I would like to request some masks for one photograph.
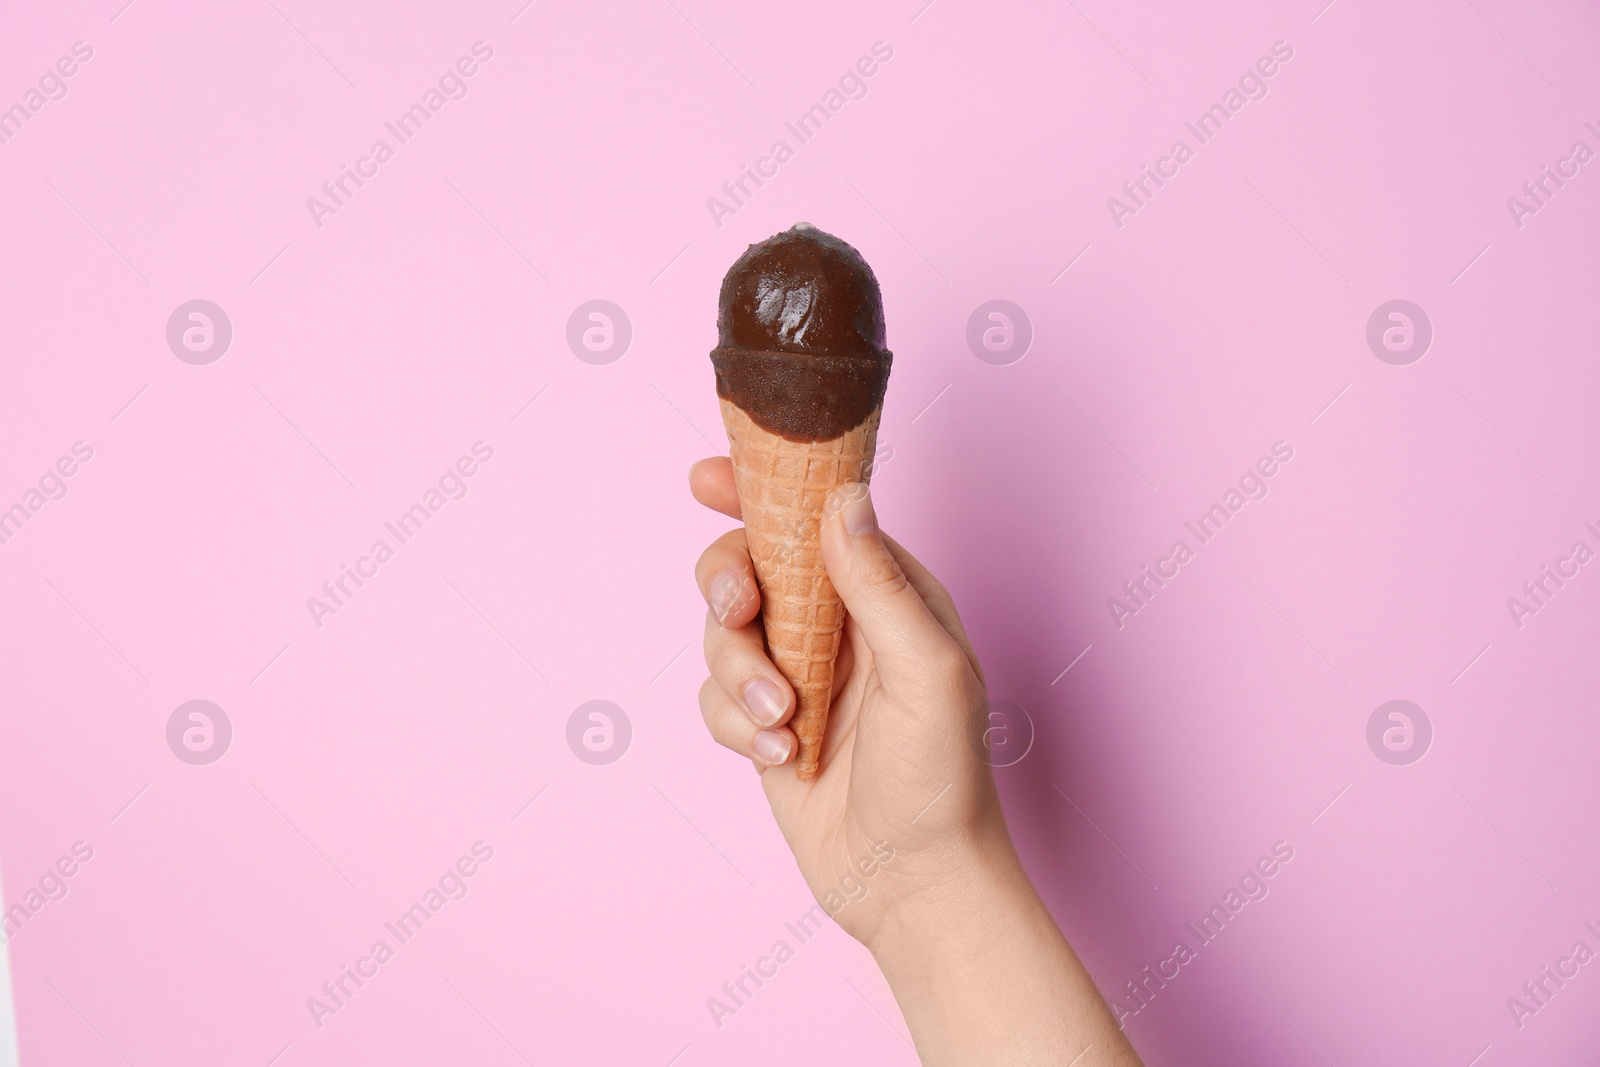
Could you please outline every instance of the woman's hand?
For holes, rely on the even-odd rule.
[[[896,996],[925,1064],[1071,1064],[1075,1067],[1138,1067],[1139,1061],[1022,869],[1009,838],[981,736],[989,721],[982,671],[947,591],[911,555],[879,530],[867,486],[853,483],[829,499],[821,527],[824,563],[847,612],[818,775],[801,783],[789,766],[797,740],[785,725],[796,706],[792,690],[767,655],[759,616],[760,598],[742,527],[723,535],[701,556],[694,573],[708,604],[704,649],[710,673],[699,694],[703,717],[715,740],[754,762],[773,813],[813,894],[840,926],[871,949]],[[713,457],[692,467],[689,480],[696,500],[737,520],[740,514],[730,460]]]
[[[1007,856],[1010,846],[989,765],[982,759],[978,725],[987,725],[986,697],[980,668],[948,593],[920,563],[878,529],[868,488],[856,483],[835,492],[824,513],[822,535],[825,564],[847,611],[819,774],[809,782],[799,782],[790,766],[797,741],[785,724],[795,709],[794,693],[766,653],[759,615],[760,601],[743,528],[727,532],[706,550],[696,568],[696,579],[708,603],[704,650],[711,675],[701,688],[700,703],[706,724],[717,742],[753,760],[776,819],[814,895],[845,930],[869,945],[891,913],[905,900],[937,892],[988,854]],[[717,457],[694,465],[689,480],[697,501],[738,519],[740,515],[730,461]]]

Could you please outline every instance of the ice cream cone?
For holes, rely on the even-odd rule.
[[[823,564],[819,527],[830,491],[843,484],[869,481],[882,405],[874,409],[862,424],[836,438],[800,443],[759,427],[742,409],[724,398],[721,403],[748,544],[762,598],[762,613],[769,655],[796,692],[797,707],[789,724],[799,743],[795,774],[805,781],[817,772],[832,693],[834,670],[845,612]]]
[[[868,481],[892,354],[884,345],[883,313],[877,280],[859,252],[839,239],[803,223],[750,247],[724,278],[719,306],[719,345],[711,353],[748,543],[762,597],[761,613],[771,658],[795,690],[797,704],[789,725],[797,737],[796,777],[805,781],[818,773],[845,610],[823,566],[820,537],[822,516],[831,491],[840,485]]]

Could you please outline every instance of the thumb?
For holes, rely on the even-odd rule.
[[[915,590],[880,534],[868,486],[862,483],[848,483],[833,490],[825,504],[821,525],[822,553],[829,577],[870,649],[879,668],[887,676],[908,681],[942,674],[929,669],[963,653]]]

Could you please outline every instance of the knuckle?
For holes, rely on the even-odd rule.
[[[705,648],[706,664],[714,680],[726,681],[729,676],[741,669],[749,637],[741,630],[733,630],[717,626],[708,634]]]
[[[747,748],[739,733],[740,716],[716,678],[708,677],[702,684],[700,691],[700,703],[703,721],[711,738],[715,743],[742,755],[748,755]]]
[[[721,686],[714,677],[708,676],[701,685],[698,696],[698,700],[703,720],[709,729],[713,726],[714,716],[720,701],[723,697]]]
[[[722,631],[722,627],[716,617],[714,611],[708,610],[703,636],[702,649],[703,657],[708,668],[712,665],[715,643],[718,636]]]
[[[909,583],[902,569],[887,551],[878,551],[866,554],[858,561],[852,575],[857,585],[884,595],[896,595],[909,587]]]

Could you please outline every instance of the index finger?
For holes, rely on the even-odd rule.
[[[735,486],[731,459],[724,455],[701,460],[692,465],[689,474],[691,492],[695,499],[707,507],[737,520],[741,518],[741,511]]]

